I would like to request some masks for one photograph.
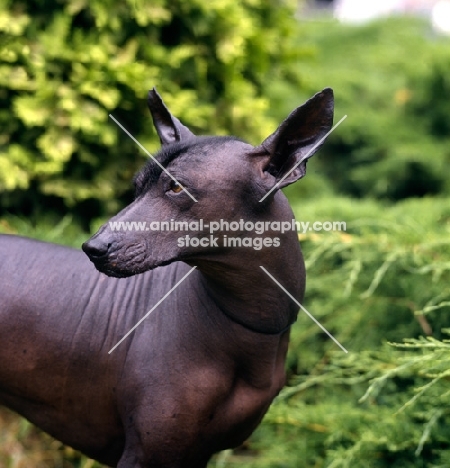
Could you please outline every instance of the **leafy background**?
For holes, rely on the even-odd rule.
[[[344,26],[330,19],[295,19],[295,4],[265,0],[155,1],[134,0],[0,1],[0,230],[77,246],[101,223],[131,199],[131,177],[147,157],[108,118],[111,113],[152,152],[159,147],[144,100],[147,90],[156,85],[173,113],[199,134],[235,134],[255,144],[271,133],[293,108],[327,85],[336,91],[336,120],[349,116],[309,164],[307,177],[286,191],[299,221],[346,221],[347,232],[306,233],[300,236],[308,270],[306,307],[350,351],[346,355],[301,312],[293,330],[287,365],[289,385],[275,401],[259,430],[240,448],[217,455],[210,465],[217,468],[380,467],[450,467],[449,399],[450,211],[447,166],[450,160],[450,40],[435,35],[423,19],[391,18],[358,27]],[[3,409],[0,413],[0,467],[17,468],[51,467],[84,468],[100,466],[38,431],[26,421]]]

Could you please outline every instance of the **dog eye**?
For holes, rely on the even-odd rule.
[[[183,189],[183,187],[177,182],[173,180],[170,183],[170,190],[174,193],[180,193]]]

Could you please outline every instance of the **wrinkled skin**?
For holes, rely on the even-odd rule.
[[[241,444],[257,426],[285,381],[284,363],[288,346],[289,327],[295,320],[298,308],[260,268],[261,264],[300,301],[304,298],[305,272],[296,232],[266,232],[263,237],[280,237],[280,247],[248,248],[179,246],[180,232],[160,231],[113,231],[108,223],[83,246],[85,252],[15,236],[0,235],[0,326],[2,342],[0,349],[0,401],[63,442],[108,465],[123,468],[204,468],[214,452]],[[332,125],[333,101],[331,90],[325,90],[292,113],[268,139],[256,148],[235,138],[196,137],[168,111],[155,91],[149,93],[149,106],[163,147],[157,158],[183,186],[182,190],[151,161],[135,178],[136,200],[114,217],[113,221],[219,220],[278,221],[293,219],[287,200],[278,188],[296,181],[305,174],[306,160],[290,171],[327,132]],[[107,353],[194,265],[196,269],[111,353]],[[255,232],[234,232],[234,236],[258,237]],[[189,235],[199,237],[210,236],[206,230]],[[258,201],[285,177],[262,203]]]

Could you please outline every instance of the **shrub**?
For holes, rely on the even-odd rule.
[[[309,60],[303,60],[298,66],[297,75],[302,84],[300,100],[324,87],[334,87],[336,102],[335,123],[346,114],[347,118],[331,136],[322,151],[308,164],[323,175],[331,187],[341,193],[357,197],[374,197],[379,199],[392,200],[450,193],[450,186],[445,172],[450,160],[450,56],[449,39],[432,36],[428,23],[410,18],[390,18],[358,27],[352,27],[329,21],[300,23],[297,41],[305,51],[309,51]],[[271,107],[272,114],[279,120],[290,107],[293,97],[299,94],[289,83],[281,82],[274,86],[267,82],[266,95],[278,105]],[[297,188],[299,195],[304,190],[299,184]]]
[[[130,178],[146,157],[137,147],[107,116],[111,113],[152,152],[159,146],[151,124],[145,101],[147,90],[156,85],[174,114],[198,132],[215,134],[234,133],[257,143],[272,131],[276,124],[266,116],[268,101],[262,94],[262,83],[271,75],[293,61],[297,53],[286,40],[292,33],[294,24],[293,9],[288,0],[275,3],[265,0],[248,0],[238,3],[228,0],[204,2],[200,0],[170,2],[163,0],[148,3],[142,0],[44,1],[7,1],[0,5],[0,31],[4,39],[0,54],[0,123],[2,130],[0,141],[0,205],[13,213],[32,214],[53,210],[61,215],[70,212],[88,225],[93,217],[110,214],[131,197]]]
[[[334,198],[298,204],[295,211],[298,219],[305,221],[347,221],[347,232],[308,232],[301,235],[308,270],[307,289],[304,305],[349,352],[345,353],[301,311],[292,331],[288,360],[289,386],[281,394],[244,451],[222,455],[222,467],[268,468],[329,467],[339,468],[400,466],[405,467],[446,466],[450,449],[447,427],[449,423],[448,361],[450,357],[449,322],[450,301],[449,276],[450,242],[448,238],[450,210],[446,199],[407,200],[391,208],[374,202]]]

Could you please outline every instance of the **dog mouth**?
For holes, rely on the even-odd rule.
[[[96,255],[89,252],[83,248],[89,259],[98,271],[110,277],[121,278],[125,278],[141,274],[169,264],[174,262],[176,258],[154,258],[150,255],[147,246],[144,245],[136,246],[128,246],[127,249],[110,251],[102,255]]]
[[[119,278],[125,278],[137,275],[143,273],[149,269],[131,269],[118,267],[117,264],[113,263],[106,262],[102,262],[91,260],[94,264],[95,268],[100,272],[110,277]]]
[[[146,239],[141,239],[125,244],[121,238],[109,238],[96,234],[82,245],[82,249],[98,271],[110,277],[121,278],[125,278],[141,274],[172,263],[178,261],[185,262],[197,257],[191,253],[181,254],[174,244],[170,244],[168,248],[161,247],[161,243],[151,243]]]
[[[111,277],[123,278],[133,276],[154,268],[152,261],[149,265],[148,259],[151,257],[148,247],[145,243],[133,243],[124,247],[115,243],[99,243],[97,239],[91,239],[83,244],[82,248],[97,270]],[[100,244],[101,248],[97,247]]]
[[[112,262],[106,259],[104,260],[95,260],[91,259],[92,263],[94,263],[95,268],[100,272],[110,277],[119,278],[125,278],[141,274],[169,264],[174,262],[172,260],[162,260],[153,262],[150,264],[130,266],[131,265],[119,265],[118,263]]]

